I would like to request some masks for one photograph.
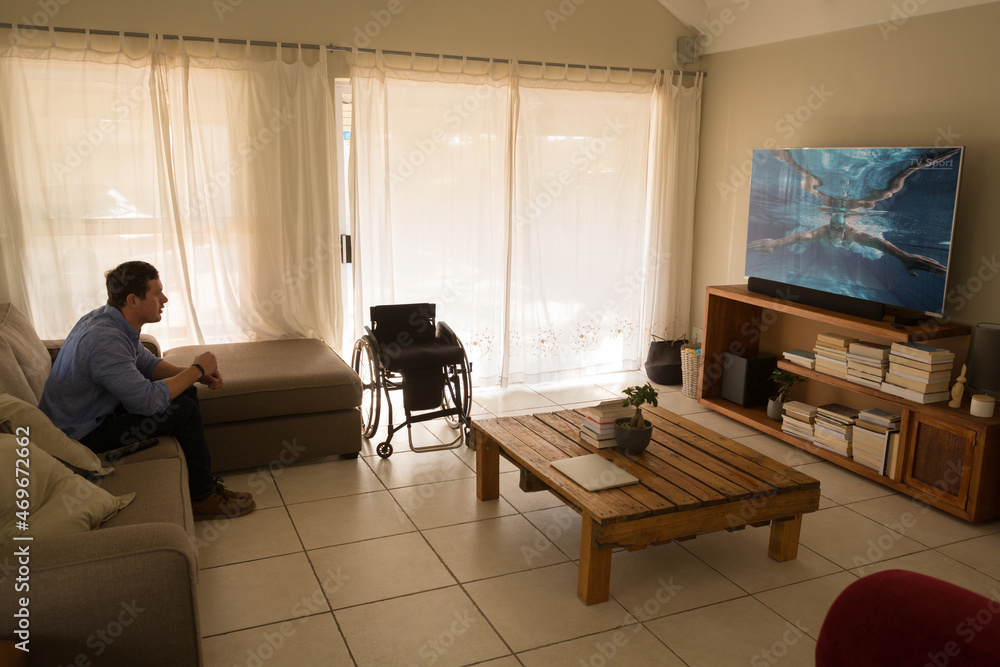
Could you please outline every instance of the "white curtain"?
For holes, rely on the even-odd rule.
[[[650,292],[661,246],[673,238],[672,224],[688,225],[678,236],[690,238],[690,220],[681,209],[670,215],[651,212],[653,198],[669,209],[662,190],[652,187],[652,175],[667,180],[655,166],[673,149],[660,125],[675,127],[686,147],[697,147],[697,125],[669,117],[674,113],[698,113],[697,107],[664,109],[662,86],[632,82],[628,73],[621,82],[587,72],[484,64],[473,74],[471,63],[388,62],[378,53],[373,64],[356,62],[352,70],[354,121],[352,140],[352,226],[357,260],[355,270],[357,313],[379,303],[437,302],[439,318],[450,322],[467,346],[477,384],[542,381],[639,367],[651,327],[654,299]]]
[[[686,87],[678,74],[666,74],[655,94],[650,189],[649,251],[645,259],[649,284],[646,293],[645,311],[648,324],[644,327],[652,336],[668,340],[675,340],[689,335],[690,322],[694,221],[703,74],[699,73]]]
[[[50,34],[49,43],[28,46],[0,39],[0,124],[3,260],[13,300],[29,311],[42,337],[65,336],[79,315],[104,302],[103,272],[128,259],[143,259],[157,266],[170,301],[161,323],[148,329],[168,347],[183,344],[291,337],[318,337],[339,348],[341,321],[336,211],[336,171],[333,112],[324,49],[307,54],[255,47],[196,43],[173,40],[61,35]]]

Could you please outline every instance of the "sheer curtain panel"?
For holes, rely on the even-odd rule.
[[[196,43],[155,38],[52,36],[49,44],[26,46],[0,40],[0,155],[3,165],[3,254],[13,299],[28,310],[42,336],[63,337],[80,314],[104,302],[103,272],[128,259],[144,259],[158,267],[171,303],[162,322],[149,330],[167,345],[291,337],[319,337],[336,347],[340,346],[341,315],[335,205],[337,183],[332,110],[324,50],[310,54],[272,48]]]

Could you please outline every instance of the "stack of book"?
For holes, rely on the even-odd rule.
[[[851,449],[853,434],[853,426],[858,416],[858,411],[838,403],[831,403],[818,407],[814,429],[813,441],[816,445],[839,453],[845,456],[851,456]]]
[[[818,335],[813,350],[815,354],[815,370],[842,378],[847,378],[847,356],[850,344],[859,339],[832,333],[823,333]]]
[[[850,343],[847,355],[847,380],[880,390],[888,366],[889,360],[890,346],[863,341],[855,341]]]
[[[815,353],[798,349],[784,351],[782,354],[785,360],[810,369],[815,369]]]
[[[599,448],[613,447],[615,443],[614,436],[614,420],[624,417],[630,417],[635,413],[635,408],[628,406],[622,407],[623,399],[613,399],[585,408],[581,412],[586,416],[580,427],[580,437],[586,442]]]
[[[854,460],[883,474],[887,474],[893,469],[898,450],[899,422],[901,416],[876,408],[871,408],[860,412],[853,429],[852,451]]]
[[[809,441],[813,441],[814,424],[817,413],[817,407],[798,401],[787,401],[783,404],[782,425],[782,431]]]
[[[949,385],[954,363],[954,353],[945,349],[914,343],[893,343],[890,350],[888,368],[880,390],[924,405],[950,399]]]

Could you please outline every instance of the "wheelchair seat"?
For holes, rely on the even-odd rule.
[[[471,368],[460,340],[444,322],[435,322],[436,306],[430,303],[371,306],[371,327],[366,327],[367,334],[357,341],[354,348],[353,365],[363,384],[363,434],[370,439],[378,426],[381,403],[381,391],[385,391],[389,422],[388,438],[376,448],[379,455],[386,459],[392,452],[391,441],[393,434],[405,426],[410,436],[410,448],[414,451],[428,451],[458,447],[464,437],[468,439],[469,412],[471,407],[470,376]],[[413,447],[410,431],[412,423],[444,417],[452,427],[461,430],[455,441],[441,446]],[[390,391],[402,389],[406,420],[398,426],[393,425]],[[414,411],[430,411],[415,416]]]

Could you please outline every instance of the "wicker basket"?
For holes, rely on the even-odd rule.
[[[682,391],[685,396],[691,398],[697,398],[700,369],[702,357],[699,342],[682,346],[680,353],[681,359],[682,381]]]

